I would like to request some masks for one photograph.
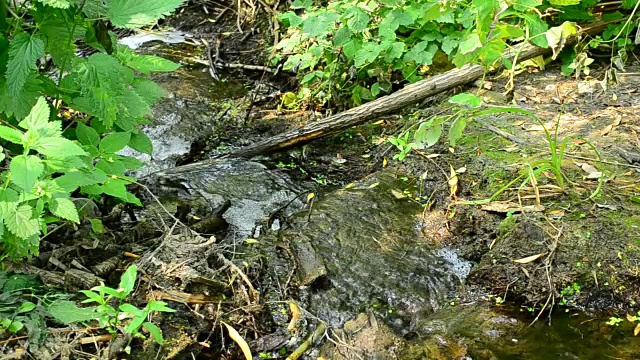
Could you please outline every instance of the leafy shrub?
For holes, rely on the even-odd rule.
[[[506,2],[495,0],[338,0],[320,4],[310,0],[295,0],[291,5],[292,10],[282,15],[281,20],[289,30],[276,47],[279,55],[274,58],[275,63],[286,57],[283,69],[304,72],[299,99],[311,97],[316,103],[349,104],[348,97],[356,105],[391,91],[394,84],[417,81],[432,70],[478,63],[489,67],[500,61],[510,68],[512,62],[501,55],[510,43],[525,40],[542,47],[549,46],[546,34],[550,26],[541,15],[548,10],[550,16],[544,18],[552,25],[571,20],[578,21],[592,18],[591,6],[596,4],[597,0],[518,0]],[[571,72],[584,63],[570,67],[576,57],[575,53],[567,58],[565,70]],[[601,41],[611,40],[618,33],[612,24],[611,35],[603,34]],[[622,5],[630,9],[636,4],[633,0],[625,0]],[[626,27],[627,36],[636,25],[632,24]],[[628,45],[627,40],[616,39],[622,45]]]
[[[120,28],[136,28],[153,24],[182,4],[183,0],[88,0],[77,2],[73,0],[40,0],[33,2],[0,2],[0,165],[4,170],[0,175],[0,242],[5,253],[15,259],[38,253],[40,235],[47,232],[47,225],[61,220],[80,221],[72,196],[82,195],[93,197],[108,195],[128,203],[141,204],[125,187],[136,179],[125,176],[126,171],[139,168],[142,164],[134,158],[117,155],[119,151],[128,146],[143,153],[151,153],[151,141],[137,128],[151,112],[150,106],[163,96],[163,90],[147,77],[153,72],[173,71],[178,68],[177,64],[155,56],[138,55],[117,43],[114,33],[108,30],[104,18]],[[79,45],[93,54],[87,57],[78,57]]]

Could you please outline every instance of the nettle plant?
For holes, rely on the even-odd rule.
[[[72,197],[82,196],[97,197],[108,195],[121,201],[140,205],[140,201],[125,188],[136,179],[124,175],[127,171],[139,168],[142,164],[134,158],[117,154],[127,146],[140,152],[151,154],[151,140],[140,131],[139,127],[151,113],[150,107],[164,95],[164,91],[147,77],[153,72],[175,71],[179,65],[155,56],[136,54],[128,48],[117,44],[115,34],[107,29],[107,20],[116,27],[132,29],[150,25],[182,4],[183,0],[41,0],[34,2],[0,0],[0,172],[0,242],[4,254],[16,259],[37,254],[41,235],[46,233],[49,224],[61,221],[79,222],[79,216]],[[89,56],[78,56],[80,45]]]
[[[503,58],[503,51],[515,42],[528,41],[542,47],[549,47],[546,34],[550,26],[568,21],[581,21],[593,18],[592,8],[599,0],[366,0],[337,0],[326,3],[309,0],[295,0],[291,5],[292,10],[282,15],[281,20],[288,29],[287,33],[276,46],[277,54],[273,60],[274,64],[286,58],[283,68],[303,73],[302,87],[295,100],[306,99],[321,105],[328,103],[337,104],[350,97],[356,105],[392,91],[393,84],[417,81],[433,70],[468,64],[482,64],[488,67],[499,61],[511,69],[511,59]],[[566,57],[568,73],[585,63],[569,68],[576,58],[575,51]],[[636,0],[624,0],[622,6],[628,9],[636,4]],[[292,104],[299,107],[299,101],[285,101]],[[623,16],[617,12],[609,17],[613,18]],[[635,25],[627,26],[628,31]]]

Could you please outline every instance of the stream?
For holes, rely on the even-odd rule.
[[[240,261],[251,262],[258,258],[265,259],[265,276],[255,285],[266,299],[292,298],[305,312],[299,335],[291,339],[286,331],[276,330],[268,342],[265,337],[251,343],[256,356],[276,356],[282,347],[288,348],[313,331],[320,320],[328,324],[330,341],[324,340],[304,355],[309,359],[632,359],[640,350],[640,341],[635,337],[629,323],[613,326],[606,325],[607,314],[593,316],[571,308],[556,307],[550,317],[545,313],[530,327],[537,314],[534,310],[496,303],[496,298],[469,283],[467,277],[475,263],[464,259],[455,248],[443,244],[451,236],[447,214],[439,207],[426,212],[413,198],[436,192],[437,184],[428,181],[422,186],[407,182],[400,166],[393,166],[375,172],[346,186],[323,191],[316,184],[291,180],[286,170],[246,160],[220,160],[212,166],[172,169],[192,151],[193,142],[215,138],[235,115],[224,112],[225,122],[220,115],[219,106],[246,97],[246,89],[240,84],[220,84],[210,80],[207,73],[194,69],[158,80],[170,94],[155,110],[155,121],[144,130],[153,138],[154,150],[153,157],[139,157],[148,164],[140,173],[170,211],[187,202],[190,213],[201,221],[193,223],[194,229],[217,234],[218,243],[234,247]],[[178,242],[162,255],[169,262],[177,263],[196,254]],[[198,274],[216,273],[210,260],[204,256],[189,266]],[[285,328],[289,318],[273,305],[271,311],[274,328]]]

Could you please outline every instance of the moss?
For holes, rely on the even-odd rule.
[[[498,227],[498,235],[501,239],[505,238],[515,229],[517,222],[517,218],[514,216],[510,216],[501,221]]]

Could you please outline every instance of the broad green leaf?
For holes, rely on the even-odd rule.
[[[144,321],[145,321],[146,317],[139,316],[135,316],[125,327],[125,332],[132,333],[137,332],[140,327]]]
[[[129,58],[125,63],[125,65],[130,67],[134,70],[146,75],[150,75],[151,72],[171,72],[177,70],[180,66],[180,65],[170,60],[155,56],[149,55],[134,55]]]
[[[39,97],[36,104],[32,109],[28,116],[19,123],[19,126],[25,129],[30,130],[37,130],[42,128],[46,126],[48,122],[50,114],[50,109],[44,97]]]
[[[128,295],[133,289],[135,285],[137,274],[137,266],[134,264],[128,268],[122,276],[119,286],[119,290],[123,292]]]
[[[108,15],[109,20],[117,27],[130,28],[139,28],[155,24],[156,21],[163,18],[171,13],[183,4],[184,0],[106,0]]]
[[[349,41],[352,37],[353,33],[349,29],[345,27],[341,27],[341,28],[337,30],[333,37],[334,46],[338,47],[343,45]]]
[[[441,136],[442,130],[442,125],[439,124],[435,125],[429,122],[426,122],[421,124],[415,134],[415,139],[417,143],[420,147],[430,147],[436,144]]]
[[[481,106],[482,100],[481,98],[472,94],[466,93],[460,93],[450,98],[449,101],[451,103],[466,106],[472,108],[477,108]]]
[[[85,123],[78,122],[75,129],[77,139],[84,145],[91,145],[97,147],[100,142],[100,137],[96,130],[84,124]]]
[[[37,72],[36,61],[44,55],[44,42],[35,35],[30,35],[26,33],[20,33],[15,35],[10,44],[9,51],[9,61],[7,65],[7,74],[6,72],[8,94],[13,97],[18,97],[23,90],[30,74]]]
[[[137,158],[129,156],[121,156],[119,160],[123,165],[125,169],[130,170],[135,170],[139,169],[144,166],[144,163],[137,159]]]
[[[40,230],[40,225],[38,219],[34,219],[32,216],[33,209],[31,206],[24,204],[15,208],[9,207],[5,218],[3,219],[8,230],[18,237],[24,239],[39,234]]]
[[[36,0],[39,2],[43,4],[48,5],[55,8],[66,9],[70,7],[71,3],[67,0]]]
[[[147,104],[152,105],[162,98],[166,95],[164,90],[156,83],[150,80],[145,79],[141,78],[135,78],[131,84],[134,90]]]
[[[549,29],[545,34],[547,41],[553,52],[552,60],[553,59],[555,60],[559,53],[564,47],[565,42],[567,38],[573,35],[577,34],[578,29],[576,24],[572,22],[564,22],[562,25]]]
[[[433,58],[439,47],[435,43],[431,43],[431,45],[429,41],[421,41],[412,47],[404,56],[404,62],[410,62],[414,61],[417,65],[432,65]]]
[[[129,141],[129,147],[144,154],[149,154],[150,156],[153,152],[153,145],[150,140],[148,136],[141,132],[137,134],[131,134],[131,138]]]
[[[48,157],[55,158],[63,158],[75,156],[83,156],[87,154],[81,147],[71,140],[59,137],[45,137],[38,140],[37,144],[32,147],[40,153]]]
[[[353,32],[360,32],[365,30],[370,20],[370,18],[366,12],[361,8],[356,6],[351,8],[345,13],[348,16],[347,25]]]
[[[101,220],[99,219],[89,219],[89,220],[91,227],[92,232],[96,234],[101,234],[105,232],[106,231],[104,226]]]
[[[81,302],[85,303],[96,302],[102,304],[104,301],[103,297],[96,293],[90,290],[81,290],[79,291],[89,298]]]
[[[150,300],[148,304],[147,303],[147,307],[150,311],[167,312],[174,312],[177,311],[173,309],[168,307],[166,302],[160,301]]]
[[[89,321],[98,318],[99,316],[94,307],[81,308],[76,305],[75,302],[67,300],[56,300],[47,307],[47,311],[57,320],[64,324],[68,324],[73,323]]]
[[[454,121],[449,130],[449,142],[452,147],[455,147],[457,142],[462,136],[464,130],[466,126],[466,122],[463,118],[459,118]]]
[[[104,137],[100,143],[99,147],[102,152],[107,153],[115,153],[125,148],[128,144],[130,140],[131,136],[131,132],[116,132],[108,135]]]
[[[385,61],[390,63],[399,58],[402,57],[403,53],[404,53],[406,48],[406,44],[403,42],[394,42],[386,49],[385,60]]]
[[[638,2],[638,0],[622,0],[622,7],[625,9],[633,9],[634,7]]]
[[[20,313],[26,313],[31,311],[36,308],[36,304],[32,303],[34,302],[27,301],[23,303],[22,303],[19,308],[17,312]]]
[[[121,161],[117,155],[106,155],[108,156],[103,158],[96,164],[95,168],[102,171],[106,174],[111,175],[124,176],[126,169],[125,164]]]
[[[482,43],[478,34],[476,33],[471,33],[465,40],[460,43],[459,48],[460,52],[463,54],[467,54],[472,52],[476,50],[477,49],[482,47]]]
[[[124,303],[126,304],[122,304],[119,306],[119,310],[133,315],[135,316],[144,317],[144,312],[136,307],[130,304]]]
[[[92,170],[94,171],[85,171],[81,170],[68,172],[63,175],[58,177],[54,180],[59,187],[63,190],[69,193],[75,191],[78,187],[97,184],[105,182],[108,178],[104,172],[97,169]]]
[[[22,142],[21,138],[22,138],[23,133],[19,131],[9,127],[2,125],[0,125],[0,138],[2,138],[10,142],[17,144],[21,144]]]
[[[77,210],[75,205],[70,199],[64,198],[54,198],[50,203],[50,211],[55,215],[63,219],[69,220],[78,223],[80,222]]]
[[[161,330],[155,324],[148,322],[143,322],[142,327],[148,331],[156,342],[160,345],[163,345],[164,341],[163,339]]]
[[[44,170],[44,165],[39,157],[32,155],[20,155],[13,158],[10,164],[11,177],[11,181],[27,192],[30,192],[39,178],[42,174]]]

